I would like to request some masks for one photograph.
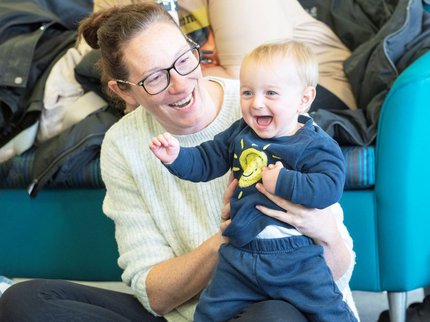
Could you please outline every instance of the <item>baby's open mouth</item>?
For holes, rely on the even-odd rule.
[[[256,119],[257,124],[261,126],[268,126],[272,121],[273,117],[271,116],[257,116]]]

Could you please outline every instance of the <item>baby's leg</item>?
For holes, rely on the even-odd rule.
[[[277,299],[281,299],[289,302],[306,315],[310,321],[327,322],[337,321],[350,322],[357,322],[356,318],[344,300],[341,292],[340,292],[333,279],[331,272],[324,259],[322,247],[318,245],[299,245],[301,242],[298,237],[290,237],[283,240],[299,240],[291,243],[294,247],[285,247],[285,251],[281,250],[277,252],[259,254],[259,260],[255,270],[258,274],[258,282],[264,289],[265,293],[272,298]]]
[[[249,305],[255,302],[259,302],[267,299],[264,295],[260,293],[258,287],[254,284],[253,271],[255,257],[250,253],[243,253],[238,249],[228,244],[221,245],[219,253],[219,260],[215,270],[210,284],[203,292],[200,298],[194,317],[194,322],[204,322],[227,321],[242,311]]]

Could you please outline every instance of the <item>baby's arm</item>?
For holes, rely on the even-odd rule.
[[[275,194],[293,202],[297,204],[301,204],[307,208],[317,208],[321,209],[329,206],[339,201],[342,195],[345,179],[345,165],[343,155],[338,145],[332,140],[312,140],[312,148],[307,148],[302,152],[301,161],[297,162],[296,170],[280,169],[275,191]]]
[[[151,143],[149,144],[149,148],[160,161],[167,165],[171,164],[175,161],[178,156],[180,149],[179,141],[169,133],[168,132],[158,135],[157,137],[153,137]]]
[[[262,183],[265,189],[269,192],[297,204],[301,204],[307,208],[317,208],[321,209],[338,202],[343,192],[345,177],[345,163],[343,154],[337,142],[323,132],[319,135],[313,136],[308,140],[304,140],[294,157],[287,158],[282,149],[278,151],[271,151],[271,153],[283,158],[287,164],[285,169],[279,161],[275,164],[263,169],[262,174]],[[290,168],[286,167],[289,161]]]

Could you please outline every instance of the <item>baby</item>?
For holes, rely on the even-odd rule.
[[[343,193],[345,177],[345,168],[343,155],[337,143],[315,124],[310,117],[303,115],[310,107],[315,97],[318,77],[318,65],[310,49],[301,43],[292,41],[262,44],[244,57],[240,71],[241,119],[209,141],[195,147],[180,147],[176,138],[167,132],[153,138],[149,146],[154,154],[172,174],[192,182],[208,181],[221,176],[231,169],[238,180],[238,186],[231,201],[231,223],[222,234],[229,238],[229,243],[222,245],[219,251],[219,260],[210,285],[202,293],[195,315],[195,321],[222,321],[229,320],[251,303],[271,299],[278,299],[288,301],[305,314],[310,321],[357,321],[334,282],[330,271],[324,260],[321,246],[315,245],[311,239],[301,234],[293,227],[263,214],[256,209],[257,205],[280,209],[274,203],[256,190],[255,185],[260,181],[268,192],[309,208],[324,208],[338,201]]]

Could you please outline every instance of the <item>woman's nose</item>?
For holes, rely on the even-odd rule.
[[[172,69],[171,71],[170,69],[170,83],[168,87],[169,94],[170,93],[177,93],[182,91],[186,88],[187,78],[186,76],[183,76],[177,73],[176,70]]]

